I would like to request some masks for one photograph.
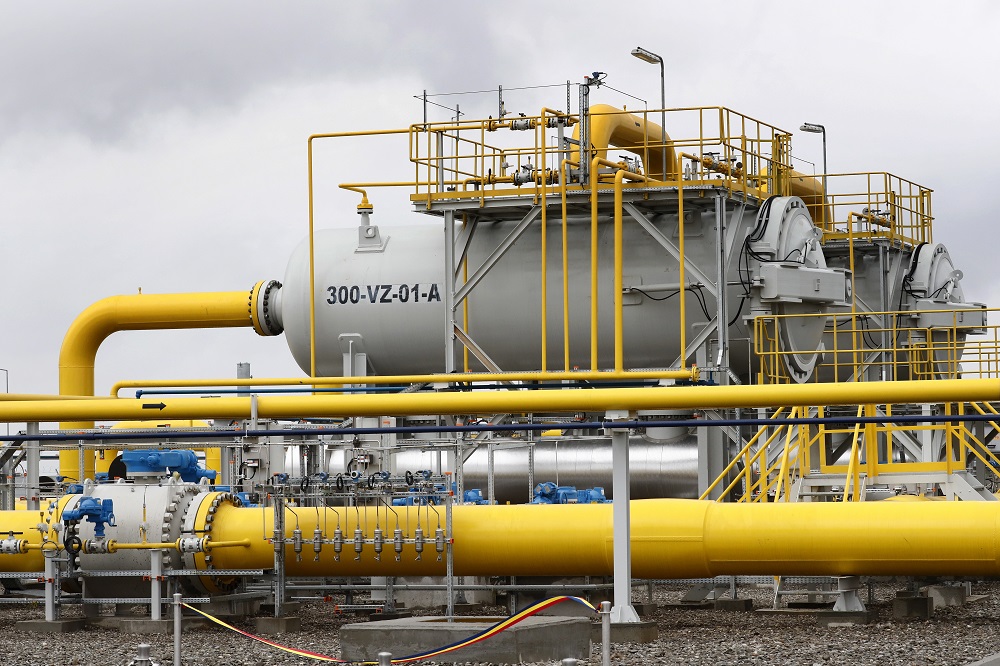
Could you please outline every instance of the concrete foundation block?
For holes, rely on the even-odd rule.
[[[121,616],[102,616],[88,621],[88,626],[128,633],[147,634],[170,634],[174,631],[172,613],[159,620],[152,620],[148,617]],[[182,621],[182,630],[202,628],[209,626],[209,621],[199,616],[183,616]]]
[[[746,599],[739,598],[735,599],[716,599],[714,603],[714,609],[717,610],[733,612],[752,612],[754,608],[752,599]]]
[[[893,617],[896,619],[917,618],[922,619],[928,619],[932,616],[934,608],[934,601],[931,597],[913,596],[899,597],[893,600]]]
[[[919,596],[919,594],[917,591],[910,589],[903,589],[895,591],[895,598],[903,598]]]
[[[386,611],[379,613],[374,613],[368,616],[370,621],[378,621],[391,620],[405,618],[409,618],[413,616],[413,612],[409,610],[398,609],[394,611]]]
[[[571,658],[586,659],[590,654],[590,622],[584,618],[550,617],[533,616],[491,638],[448,654],[435,657],[434,662],[483,662],[511,664]],[[387,651],[398,657],[435,649],[462,640],[491,626],[504,618],[456,618],[452,623],[441,617],[421,617],[345,625],[340,632],[343,659],[351,661],[375,661],[379,652]]]
[[[872,616],[869,611],[820,611],[815,614],[818,626],[834,628],[835,627],[844,627],[861,625],[865,625],[870,623]]]
[[[296,616],[284,616],[280,617],[259,617],[255,618],[255,624],[257,633],[268,635],[273,635],[289,633],[295,633],[301,631],[301,619]]]
[[[965,586],[934,585],[926,588],[927,597],[933,599],[934,607],[959,606],[964,604],[967,596]]]
[[[282,605],[282,615],[294,616],[300,613],[302,604],[299,602],[288,602],[283,604]],[[262,603],[259,608],[258,615],[265,616],[274,616],[275,608],[274,603]]]
[[[611,623],[611,643],[650,643],[656,641],[658,637],[658,631],[656,623],[651,621],[646,621],[635,623]],[[591,641],[599,644],[602,640],[602,622],[593,622],[591,633]]]
[[[149,617],[149,607],[132,604],[115,604],[114,613],[115,617]],[[92,606],[97,609],[97,605],[87,605],[87,607]]]
[[[645,618],[652,617],[658,609],[658,604],[651,602],[640,602],[638,603],[632,603],[633,607],[639,616]],[[574,605],[580,606],[578,603]]]
[[[995,653],[997,654],[990,655],[981,660],[967,664],[966,666],[1000,666],[1000,653]]]
[[[466,615],[482,608],[482,604],[468,603],[455,603],[453,607],[455,615]],[[442,605],[438,610],[443,615],[447,614],[447,605]]]
[[[427,585],[431,584],[444,585],[447,580],[443,577],[421,577],[399,577],[395,579],[396,586],[393,590],[393,598],[396,605],[403,605],[408,608],[435,609],[447,603],[447,593],[445,589],[433,590],[410,590],[405,587],[410,584]],[[496,602],[496,594],[491,590],[461,590],[466,602],[473,604],[492,604]],[[488,585],[490,581],[487,577],[457,577],[456,582],[468,584]],[[384,587],[376,587],[371,590],[371,599],[373,603],[384,603],[386,591]],[[372,585],[385,585],[386,577],[372,577]]]
[[[17,622],[15,626],[18,630],[22,631],[40,633],[67,633],[84,630],[88,622],[83,618],[73,618],[71,619],[63,619],[51,621],[41,620],[26,620]]]
[[[149,634],[172,634],[174,626],[173,620],[152,620],[148,618],[108,618],[114,620],[118,620],[115,624],[118,630],[125,633],[131,633],[144,635]]]

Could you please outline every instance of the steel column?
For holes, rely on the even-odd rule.
[[[632,605],[631,594],[631,547],[630,524],[630,482],[629,475],[628,432],[627,428],[612,428],[613,501],[613,543],[614,605],[611,612],[612,622],[625,623],[639,622],[639,616]],[[608,418],[614,420],[623,420],[629,418],[627,413],[616,413],[608,412]]]
[[[29,440],[25,445],[27,468],[27,510],[39,510],[40,481],[39,483],[40,449],[38,440]],[[27,434],[30,436],[39,434],[39,424],[36,422],[27,423]]]

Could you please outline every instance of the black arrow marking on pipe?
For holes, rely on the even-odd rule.
[[[148,403],[144,403],[142,406],[142,409],[155,409],[162,410],[166,407],[165,403],[159,403],[152,404]]]

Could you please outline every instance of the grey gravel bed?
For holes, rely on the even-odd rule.
[[[612,663],[629,665],[660,664],[722,665],[726,664],[813,665],[859,664],[898,665],[963,665],[1000,651],[1000,582],[975,585],[972,593],[990,595],[961,607],[938,609],[931,620],[892,620],[893,586],[877,586],[875,600],[869,607],[876,619],[868,626],[820,628],[811,616],[662,608],[654,615],[659,628],[659,640],[649,644],[612,644]],[[71,634],[31,634],[15,630],[16,621],[42,617],[41,606],[0,606],[0,664],[22,666],[106,666],[130,663],[140,642],[150,643],[153,658],[165,666],[172,664],[172,637],[168,635],[135,635],[99,628]],[[298,665],[323,663],[286,653],[221,628],[186,631],[183,638],[183,663],[187,666],[243,666]],[[306,602],[301,611],[303,632],[277,637],[278,642],[331,656],[339,656],[338,627],[359,619],[334,613],[333,603]],[[741,588],[740,595],[754,598],[756,607],[770,607],[770,591]],[[654,602],[675,603],[682,591],[661,585],[655,589]],[[600,644],[594,644],[588,666],[600,664]],[[502,615],[505,609],[487,606],[481,614]],[[69,608],[63,616],[73,616],[79,609]],[[242,623],[239,628],[252,631],[251,623]]]

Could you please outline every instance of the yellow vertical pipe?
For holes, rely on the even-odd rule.
[[[614,336],[614,367],[616,372],[623,372],[623,297],[622,293],[623,281],[623,229],[622,190],[625,171],[621,170],[616,173],[614,195]]]
[[[313,174],[313,135],[308,140],[307,158],[308,202],[308,229],[309,251],[309,310],[310,322],[309,326],[310,342],[310,377],[316,377],[316,352],[315,307],[315,258],[314,235],[314,197]]]
[[[954,441],[954,435],[955,423],[947,423],[945,426],[945,454],[946,472],[949,476],[953,473]],[[945,403],[945,415],[951,415],[953,412],[953,403]]]
[[[561,196],[562,234],[563,308],[563,336],[564,358],[564,371],[570,372],[570,334],[569,311],[569,285],[568,262],[568,225],[567,216],[568,212],[567,199],[567,191],[568,185],[566,168],[570,163],[579,168],[579,164],[563,159],[560,168],[560,192]]]
[[[469,299],[468,297],[463,300],[463,330],[470,334],[469,323]],[[465,373],[468,373],[470,369],[469,364],[469,349],[466,345],[462,345],[463,351],[463,368]],[[462,263],[463,275],[463,286],[468,280],[468,258],[467,253]],[[463,230],[467,225],[467,216],[463,213],[462,218]]]
[[[678,239],[679,265],[679,288],[680,308],[679,313],[680,327],[679,338],[681,365],[682,369],[687,367],[686,326],[686,274],[685,265],[686,261],[685,248],[684,213],[683,173],[678,175],[677,187],[678,199]],[[720,292],[725,290],[725,285],[717,285]]]
[[[596,372],[598,368],[598,194],[597,189],[598,183],[597,172],[600,162],[600,158],[595,157],[591,163],[589,188],[591,200],[591,335],[591,370]]]
[[[91,305],[78,315],[65,335],[60,352],[59,367],[59,386],[61,395],[94,396],[94,368],[97,351],[104,340],[114,332],[125,330],[185,329],[198,328],[249,327],[253,324],[248,309],[248,291],[178,294],[144,294],[116,296],[103,299]],[[93,451],[85,451],[83,471],[80,468],[77,450],[60,451],[60,474],[75,481],[94,477],[95,464]],[[68,430],[88,429],[93,427],[93,421],[71,421],[61,423],[61,428]]]
[[[878,475],[878,437],[877,424],[873,422],[865,423],[866,471],[869,479]],[[876,417],[876,409],[874,404],[864,404],[865,417]]]
[[[541,365],[540,370],[543,372],[547,371],[547,228],[547,189],[545,123],[546,109],[542,109],[541,120],[541,243]]]

